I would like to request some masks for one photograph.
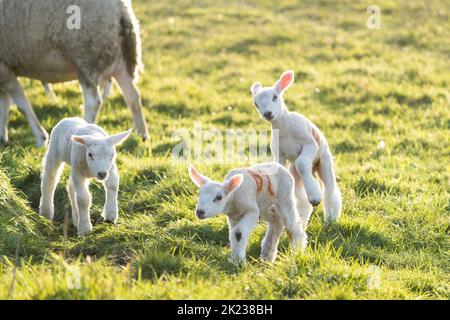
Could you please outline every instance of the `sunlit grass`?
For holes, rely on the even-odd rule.
[[[389,1],[382,5],[382,29],[372,31],[365,28],[367,3],[359,1],[261,1],[205,1],[184,0],[171,3],[134,0],[135,8],[142,25],[145,71],[139,80],[151,137],[147,145],[134,135],[120,150],[118,162],[121,175],[120,218],[118,225],[95,224],[93,234],[80,239],[70,226],[66,243],[63,236],[64,215],[70,212],[66,190],[67,170],[55,194],[56,222],[50,224],[37,216],[41,163],[44,150],[35,149],[30,127],[14,106],[10,119],[10,144],[1,147],[0,200],[0,255],[4,256],[0,265],[0,298],[31,299],[187,298],[200,299],[335,299],[450,298],[450,164],[450,67],[449,1]],[[344,198],[344,213],[339,225],[323,228],[321,206],[316,209],[308,231],[310,243],[304,256],[290,252],[285,234],[280,245],[280,258],[272,265],[258,260],[264,227],[260,225],[250,239],[248,264],[239,268],[229,262],[228,228],[224,217],[199,222],[193,215],[198,191],[188,178],[186,165],[173,162],[170,157],[173,131],[180,128],[192,129],[195,121],[201,121],[205,128],[213,126],[224,132],[229,128],[269,129],[252,105],[249,86],[258,80],[269,86],[285,69],[294,69],[298,78],[285,97],[289,108],[305,114],[324,131],[334,154],[338,179]],[[61,103],[55,105],[47,100],[39,83],[23,79],[26,91],[44,127],[49,130],[62,118],[81,114],[82,97],[76,83],[54,85]],[[112,133],[131,128],[131,117],[117,89],[102,108],[98,122]],[[94,184],[91,189],[95,198],[91,213],[94,222],[100,215],[105,197],[99,184]],[[203,165],[198,166],[216,179],[222,179],[232,165]]]

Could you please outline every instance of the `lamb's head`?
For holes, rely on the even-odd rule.
[[[116,158],[116,146],[120,144],[128,138],[132,131],[131,128],[129,131],[106,137],[102,137],[94,135],[86,135],[78,136],[76,135],[72,136],[72,141],[84,147],[85,147],[85,153],[86,161],[92,176],[100,180],[105,180],[108,178],[110,170]]]
[[[232,177],[228,180],[222,183],[213,181],[207,177],[200,174],[193,166],[189,166],[189,174],[192,180],[200,189],[198,203],[196,210],[197,217],[202,220],[216,216],[224,211],[227,202],[232,194],[243,182],[243,175],[239,174]]]
[[[283,100],[283,94],[288,87],[294,82],[294,71],[287,71],[282,74],[280,78],[273,87],[267,87],[263,88],[260,82],[257,82],[252,85],[251,89],[255,106],[260,114],[265,120],[270,121],[275,121],[283,113],[285,106]]]

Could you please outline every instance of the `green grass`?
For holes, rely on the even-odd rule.
[[[118,225],[96,224],[91,235],[79,239],[71,226],[64,243],[63,217],[70,209],[66,192],[67,170],[55,194],[56,220],[52,225],[37,216],[41,165],[44,150],[35,149],[32,134],[23,116],[14,107],[10,119],[10,145],[0,147],[0,256],[0,299],[178,298],[213,299],[450,299],[450,107],[450,34],[449,1],[382,1],[382,30],[367,30],[367,3],[362,1],[266,1],[182,0],[171,3],[135,0],[135,9],[142,25],[145,71],[139,81],[151,135],[151,143],[145,144],[135,135],[121,148],[118,161],[121,174],[120,217]],[[305,255],[291,253],[285,234],[280,244],[281,255],[273,265],[259,261],[260,244],[265,228],[262,224],[251,237],[246,266],[236,267],[228,261],[230,252],[225,217],[200,222],[193,215],[198,191],[188,178],[186,164],[172,162],[169,152],[176,143],[171,137],[176,128],[193,128],[194,121],[201,121],[204,128],[215,127],[224,132],[228,128],[269,128],[252,105],[249,87],[257,79],[270,86],[285,69],[295,69],[298,79],[285,96],[289,109],[304,113],[324,131],[334,154],[337,174],[344,199],[343,216],[339,224],[326,228],[322,224],[322,205],[315,210],[308,232],[310,243]],[[38,81],[22,80],[41,122],[49,131],[62,118],[81,114],[82,97],[76,84],[63,84],[54,86],[61,103],[57,106],[47,100]],[[110,132],[125,130],[131,126],[131,117],[117,89],[102,109],[98,122]],[[90,215],[95,222],[101,213],[104,195],[98,183],[91,187],[95,200]],[[220,180],[233,165],[199,164],[199,169]],[[386,145],[384,151],[376,148],[382,139]]]

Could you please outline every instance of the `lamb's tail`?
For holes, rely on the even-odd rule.
[[[122,50],[128,73],[135,79],[136,79],[139,73],[143,71],[142,57],[142,53],[139,23],[134,13],[130,0],[120,0],[122,4],[121,26],[122,46]]]

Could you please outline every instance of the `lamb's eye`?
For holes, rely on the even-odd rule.
[[[89,158],[93,159],[94,158],[92,153],[88,153]]]
[[[277,101],[278,97],[277,95],[273,95],[273,100],[272,98],[273,102]]]
[[[215,199],[214,198],[214,202],[216,202],[221,201],[223,197],[221,195],[217,195]]]

